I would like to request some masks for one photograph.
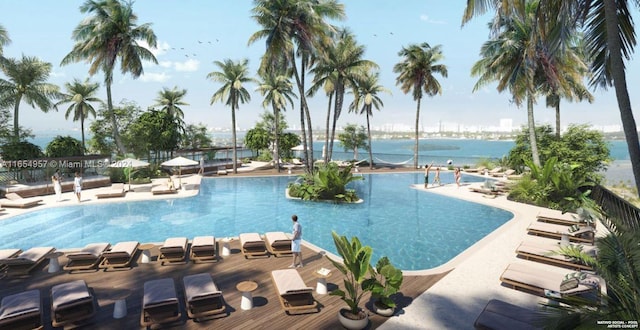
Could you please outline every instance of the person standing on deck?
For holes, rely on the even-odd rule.
[[[302,231],[302,227],[298,221],[298,218],[296,214],[292,215],[293,226],[292,249],[293,259],[292,263],[288,268],[303,267],[301,248]],[[296,265],[296,260],[299,260],[299,264]]]

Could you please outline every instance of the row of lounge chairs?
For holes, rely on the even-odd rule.
[[[11,277],[28,275],[31,271],[43,263],[49,254],[55,251],[55,248],[51,247],[35,247],[29,249],[24,252],[18,249],[12,249],[0,250],[0,268],[5,276]]]
[[[579,218],[572,214],[564,215],[554,212],[543,211],[538,214],[537,219],[528,228],[528,234],[535,235],[523,241],[516,249],[516,253],[519,257],[537,262],[516,262],[509,264],[500,276],[501,282],[505,285],[551,299],[560,299],[576,295],[593,297],[606,290],[606,285],[600,277],[590,272],[591,267],[582,263],[578,260],[565,256],[558,251],[564,246],[571,246],[594,256],[597,252],[594,246],[595,228],[587,224],[577,225]],[[527,309],[494,299],[488,302],[484,309],[475,321],[474,326],[478,329],[543,329],[542,314],[538,311]],[[587,243],[592,244],[587,246],[576,244],[572,245],[566,241],[559,241],[563,236],[581,244]],[[569,232],[572,226],[577,229]],[[544,262],[547,266],[539,264]],[[549,265],[560,267],[549,267]],[[545,236],[550,238],[537,237]]]
[[[51,312],[52,326],[57,327],[76,326],[89,319],[96,313],[96,302],[85,281],[83,280],[77,280],[56,285],[51,288]],[[42,302],[40,290],[34,289],[7,296],[2,299],[0,303],[0,329],[40,329],[44,328],[42,310]]]
[[[267,257],[271,254],[277,257],[291,254],[291,239],[285,232],[266,232],[263,239],[258,233],[244,233],[239,235],[241,246],[241,250],[245,258],[258,257]]]

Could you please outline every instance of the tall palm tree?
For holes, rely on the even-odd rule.
[[[5,59],[4,60],[3,53],[3,47],[11,43],[11,40],[9,36],[8,31],[3,27],[5,26],[0,25],[0,66],[2,65]]]
[[[20,140],[19,125],[19,106],[22,101],[35,108],[37,107],[44,112],[51,110],[54,106],[52,101],[59,98],[59,87],[53,84],[47,83],[52,67],[51,63],[44,62],[36,57],[31,57],[23,55],[20,60],[14,59],[6,59],[4,65],[0,66],[7,79],[7,80],[0,78],[0,108],[13,106],[14,110],[14,118],[13,137],[16,142]]]
[[[184,113],[180,106],[188,106],[189,104],[183,101],[183,99],[188,91],[185,89],[179,90],[176,85],[173,89],[169,89],[165,87],[160,91],[158,92],[158,96],[156,97],[154,106],[159,106],[161,111],[163,111],[169,114],[177,124],[180,131],[184,133],[185,129],[185,124],[183,120],[184,116]]]
[[[354,89],[355,97],[354,101],[350,104],[349,109],[350,111],[359,111],[360,114],[365,114],[367,123],[367,127],[369,160],[369,168],[373,170],[373,162],[371,136],[370,123],[370,118],[373,114],[372,109],[373,111],[374,106],[376,110],[380,110],[384,105],[379,95],[380,93],[385,92],[391,94],[391,92],[379,84],[379,72],[368,72],[366,75],[357,81],[357,85]]]
[[[280,151],[279,144],[280,126],[279,128],[280,118],[280,111],[285,110],[289,104],[293,107],[293,98],[297,96],[293,92],[293,85],[290,80],[286,75],[276,74],[272,71],[268,73],[264,73],[257,89],[264,97],[262,106],[266,108],[270,106],[273,110],[275,121],[274,152],[273,159],[278,172],[280,172],[279,159]]]
[[[253,17],[262,28],[251,36],[249,40],[250,44],[260,39],[266,39],[266,51],[262,59],[261,70],[268,70],[275,67],[280,71],[291,68],[296,81],[300,98],[300,116],[303,144],[305,148],[306,171],[313,172],[313,144],[311,118],[305,95],[305,74],[309,64],[313,63],[314,53],[321,52],[330,42],[330,36],[336,30],[325,19],[344,19],[344,6],[333,0],[254,0],[255,7],[252,9]],[[295,60],[296,55],[302,59],[299,70]]]
[[[325,162],[331,159],[337,121],[341,114],[344,101],[345,90],[349,87],[354,88],[357,80],[362,78],[366,74],[368,70],[379,67],[373,62],[362,58],[366,48],[362,45],[358,45],[353,34],[347,29],[340,30],[333,47],[328,48],[326,52],[321,56],[315,66],[311,71],[314,75],[313,85],[310,91],[311,95],[321,86],[325,86],[325,81],[329,78],[334,88],[334,92],[335,100],[332,125],[328,139],[328,146],[325,158]]]
[[[86,149],[84,127],[84,122],[90,115],[96,118],[96,111],[90,102],[95,102],[102,103],[102,101],[98,98],[95,95],[99,87],[99,83],[90,83],[88,79],[83,82],[76,79],[71,83],[66,83],[65,86],[67,93],[63,93],[60,101],[55,104],[56,109],[60,104],[70,103],[70,104],[65,113],[65,119],[68,119],[71,114],[73,114],[73,121],[80,121],[81,127],[83,153]]]
[[[413,98],[417,104],[415,126],[414,168],[418,168],[419,132],[419,120],[421,101],[424,92],[430,97],[443,92],[440,84],[434,74],[438,74],[445,78],[449,75],[446,65],[438,63],[444,58],[441,49],[441,44],[431,47],[427,42],[420,44],[412,44],[404,48],[397,54],[404,59],[394,66],[393,71],[398,74],[396,80],[396,84],[401,86],[401,90],[406,94],[412,92]]]
[[[126,150],[120,138],[116,117],[114,114],[111,88],[113,81],[113,72],[116,66],[116,62],[120,59],[120,69],[123,74],[130,73],[136,79],[144,73],[142,60],[150,61],[157,64],[157,60],[150,50],[140,45],[139,41],[145,41],[150,47],[155,48],[157,44],[157,38],[149,23],[137,25],[138,16],[132,10],[133,2],[126,2],[119,0],[86,0],[79,10],[83,13],[93,14],[80,22],[71,35],[76,43],[71,51],[61,60],[61,65],[84,61],[91,64],[89,70],[90,75],[96,74],[99,70],[103,72],[107,96],[107,110],[112,122],[113,130],[113,137],[120,152],[125,154]]]
[[[239,107],[239,103],[245,103],[250,101],[250,94],[243,85],[254,80],[248,76],[248,59],[243,59],[237,62],[225,58],[223,62],[215,61],[214,64],[221,70],[211,72],[206,76],[216,82],[222,83],[224,85],[216,91],[211,98],[210,104],[213,105],[216,101],[225,102],[227,106],[231,106],[232,124],[233,163],[233,173],[237,175],[237,150],[236,127],[236,111]]]
[[[588,56],[591,60],[592,85],[604,88],[613,86],[615,91],[638,193],[640,195],[640,142],[630,100],[627,86],[624,59],[629,60],[636,44],[634,26],[628,0],[595,0],[591,1],[573,0],[569,1],[541,0],[537,16],[538,24],[553,20],[559,23],[555,29],[546,34],[551,40],[553,45],[559,45],[571,38],[577,26],[581,26],[584,31]],[[489,10],[496,10],[496,16],[505,11],[512,4],[524,4],[525,0],[510,1],[498,0],[467,0],[467,5],[463,18],[463,24],[476,15],[480,15]],[[635,1],[636,6],[640,6],[639,2]],[[552,46],[551,51],[556,49]]]

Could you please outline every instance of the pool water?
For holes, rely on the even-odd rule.
[[[297,214],[303,227],[303,239],[331,252],[336,253],[331,234],[332,230],[349,237],[357,235],[363,243],[374,248],[374,261],[386,254],[397,267],[406,270],[430,269],[445,263],[513,217],[508,211],[410,188],[412,184],[424,182],[422,173],[364,175],[365,180],[353,182],[352,187],[365,202],[358,204],[339,204],[285,199],[285,187],[297,177],[266,177],[203,179],[198,196],[188,198],[69,206],[36,211],[0,221],[0,248],[20,248],[24,250],[34,246],[53,246],[60,249],[81,247],[92,242],[109,242],[114,244],[120,241],[161,242],[168,237],[210,235],[218,237],[236,236],[245,232],[291,231],[291,214]],[[452,173],[447,172],[440,175],[443,183],[453,184]],[[462,181],[477,181],[483,179],[464,175]]]

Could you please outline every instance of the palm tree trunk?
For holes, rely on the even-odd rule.
[[[275,133],[274,142],[275,146],[274,159],[274,163],[277,169],[277,172],[280,173],[279,154],[279,110],[277,106],[276,107],[275,102],[272,102],[273,110],[274,110],[275,124]]]
[[[106,83],[107,96],[107,100],[108,112],[111,118],[113,133],[114,140],[118,149],[121,154],[126,154],[126,150],[121,140],[117,123],[117,119],[114,112],[111,91],[111,83]]]
[[[234,175],[235,174],[237,174],[237,149],[236,128],[236,123],[235,108],[235,104],[232,104],[232,141],[233,147],[232,145],[233,151],[233,166],[232,166]]]
[[[340,116],[344,98],[344,84],[342,78],[338,77],[336,84],[336,94],[334,112],[332,127],[331,132],[331,138],[329,143],[328,154],[328,158],[332,160],[333,142],[335,139],[335,132],[339,116]]]
[[[309,155],[307,140],[305,121],[305,113],[306,101],[304,87],[301,81],[300,76],[298,72],[295,59],[294,61],[293,59],[292,64],[300,98],[300,116],[301,128],[300,126],[302,137],[305,156],[305,161],[306,169],[307,173],[312,173],[313,169],[313,161]]]
[[[85,154],[86,150],[85,142],[84,125],[84,112],[82,111],[81,110],[80,114],[81,132],[83,152],[83,156]]]
[[[533,163],[539,167],[541,166],[537,144],[535,128],[535,123],[533,109],[533,97],[530,93],[527,98],[527,111],[528,121],[529,137],[531,149]]]
[[[371,138],[370,125],[370,121],[369,114],[371,110],[371,105],[368,105],[366,111],[367,132],[368,136],[368,143],[369,163],[369,167],[372,171],[373,167],[373,162],[372,151]]]
[[[328,146],[330,135],[329,137],[330,131],[330,126],[331,110],[331,106],[333,98],[334,92],[331,92],[329,95],[328,107],[327,110],[326,122],[325,141],[325,152],[324,159],[323,159],[326,165],[328,162],[328,156],[327,158],[328,153],[326,151],[326,146]]]
[[[23,94],[19,94],[17,97],[16,102],[14,106],[14,134],[15,143],[20,141],[19,122],[19,106],[21,101],[22,95]]]
[[[556,135],[557,139],[560,139],[561,137],[561,128],[560,123],[561,125],[560,116],[560,103],[558,102],[555,107],[556,127]]]
[[[415,121],[415,134],[414,155],[414,168],[417,169],[418,167],[418,161],[419,139],[419,118],[420,112],[421,98],[420,96],[417,100],[416,118]]]
[[[640,144],[636,125],[627,88],[626,78],[623,60],[621,50],[621,41],[618,32],[617,5],[615,0],[604,0],[604,6],[606,23],[607,39],[607,45],[610,53],[611,69],[612,76],[622,122],[631,162],[637,190],[640,197]]]
[[[309,109],[308,105],[306,101],[306,97],[304,97],[303,106],[304,112],[306,116],[306,120],[308,135],[308,144],[307,153],[309,161],[308,162],[310,169],[310,173],[313,173],[314,168],[313,166],[314,162],[313,141],[313,131],[311,118]],[[307,68],[306,61],[306,57],[303,56],[301,59],[301,85],[302,90],[305,90],[305,86],[306,66]]]

